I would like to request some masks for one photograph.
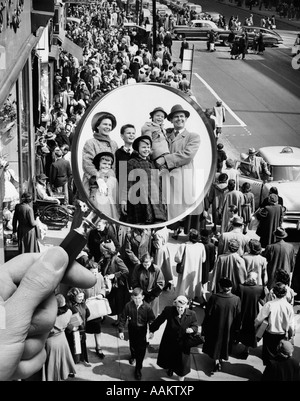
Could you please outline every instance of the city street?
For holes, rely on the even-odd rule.
[[[247,54],[245,60],[231,60],[228,47],[217,45],[215,53],[206,52],[206,41],[198,41],[188,42],[194,45],[194,53],[192,83],[193,94],[203,109],[214,106],[217,98],[221,98],[227,109],[227,119],[223,130],[225,138],[229,140],[236,155],[247,150],[251,147],[259,148],[263,146],[280,145],[300,146],[300,135],[298,127],[300,126],[300,87],[299,70],[292,69],[291,60],[291,48],[296,36],[297,29],[279,20],[277,25],[278,31],[283,38],[284,43],[276,47],[267,47],[263,55]],[[244,21],[249,12],[213,0],[209,1],[204,0],[200,2],[204,10],[217,11],[224,14],[227,22],[231,15],[238,15],[240,20]],[[254,14],[254,25],[259,23],[259,17]],[[175,41],[173,47],[177,45]],[[178,54],[174,49],[174,54]]]

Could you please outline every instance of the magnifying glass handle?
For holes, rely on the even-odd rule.
[[[87,242],[88,235],[92,228],[96,228],[95,224],[100,218],[96,213],[92,212],[85,218],[83,218],[83,221],[80,227],[70,231],[60,245],[67,253],[69,257],[69,267],[72,264],[86,244]]]

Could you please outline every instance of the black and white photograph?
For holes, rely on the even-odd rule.
[[[183,395],[194,398],[203,396],[203,382],[217,384],[223,399],[222,383],[252,382],[266,384],[266,394],[278,396],[283,387],[277,382],[300,382],[300,17],[300,0],[5,0],[0,3],[0,382],[65,382],[71,383],[99,382],[96,396],[139,398]]]

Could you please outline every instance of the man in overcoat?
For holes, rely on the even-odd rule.
[[[191,206],[197,199],[197,195],[193,192],[197,186],[197,176],[194,164],[194,159],[200,146],[200,135],[197,133],[192,133],[186,130],[185,126],[187,120],[190,115],[189,111],[183,109],[181,105],[178,104],[173,106],[167,118],[174,126],[173,130],[167,133],[167,138],[169,145],[170,153],[156,159],[156,166],[161,169],[168,169],[175,181],[170,180],[170,202],[168,206],[168,221],[177,217],[186,211],[187,207]]]

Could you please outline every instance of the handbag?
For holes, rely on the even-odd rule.
[[[178,274],[183,274],[184,268],[184,258],[186,249],[186,245],[183,252],[183,253],[181,262],[177,263],[176,268],[177,275]]]
[[[183,344],[184,348],[189,348],[196,347],[203,344],[205,341],[204,337],[202,336],[200,332],[195,332],[197,333],[186,334],[184,339]]]
[[[87,321],[93,320],[107,315],[111,313],[112,312],[108,301],[106,298],[99,299],[97,298],[88,298],[86,301],[86,305],[90,311],[90,315],[87,319]]]

